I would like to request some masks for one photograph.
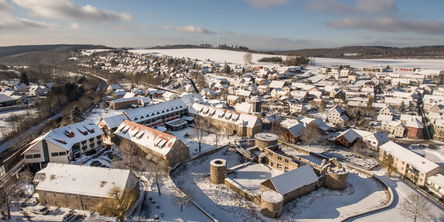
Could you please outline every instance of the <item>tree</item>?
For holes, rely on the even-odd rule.
[[[246,65],[253,63],[252,62],[252,55],[251,53],[247,53],[243,56],[244,62]]]
[[[29,86],[30,82],[29,84],[29,79],[26,73],[21,73],[20,78],[20,83],[22,83],[28,86]]]
[[[71,111],[70,114],[70,120],[73,122],[78,122],[82,120],[82,113],[79,107],[80,106],[75,105]]]
[[[0,203],[2,206],[6,206],[7,212],[7,216],[8,220],[11,219],[11,204],[14,199],[22,195],[23,193],[20,188],[24,183],[28,183],[32,181],[32,175],[29,170],[24,170],[26,171],[21,172],[18,177],[12,177],[8,178],[4,181],[1,181],[0,188]]]
[[[320,140],[322,136],[322,132],[317,126],[310,124],[308,124],[302,132],[300,138],[301,141],[307,144],[311,144],[318,143]]]
[[[181,212],[183,212],[183,208],[188,205],[190,204],[191,198],[186,194],[185,194],[178,189],[176,189],[173,193],[173,202],[181,207]]]
[[[200,154],[202,146],[203,138],[204,136],[210,127],[209,127],[210,125],[207,119],[199,117],[195,119],[195,125],[193,129],[194,134],[198,143],[198,150]]]
[[[426,217],[430,214],[430,207],[428,201],[423,197],[420,194],[414,193],[408,196],[400,205],[400,210],[402,211],[402,215],[413,220],[415,222],[419,219],[422,219]]]
[[[118,141],[119,148],[122,160],[118,161],[116,161],[112,164],[120,168],[129,169],[133,171],[140,171],[142,166],[142,162],[144,159],[144,154],[136,144],[132,142],[125,139]]]
[[[106,215],[116,217],[123,222],[125,214],[136,200],[137,200],[138,196],[138,190],[136,189],[131,190],[127,189],[123,190],[119,186],[114,186],[108,191],[109,198],[104,199],[95,205],[94,210],[103,215]]]
[[[381,160],[381,165],[382,167],[387,169],[387,173],[390,178],[392,174],[395,170],[395,169],[393,165],[394,161],[393,156],[389,155],[384,155],[382,162]]]
[[[231,69],[229,65],[226,63],[225,64],[223,69],[223,73],[230,74],[231,73]]]
[[[367,151],[368,147],[367,143],[362,140],[363,139],[359,139],[353,144],[352,149],[356,154],[365,154]]]
[[[169,176],[168,171],[169,173],[169,168],[164,161],[164,160],[158,158],[152,155],[146,155],[144,161],[142,161],[141,165],[145,174],[146,175],[149,182],[154,183],[155,183],[158,191],[159,196],[161,196],[161,193],[160,184],[165,178]]]

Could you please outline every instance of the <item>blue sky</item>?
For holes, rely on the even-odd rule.
[[[145,47],[168,44],[200,43],[241,45],[256,49],[290,49],[332,47],[352,45],[418,46],[443,44],[444,34],[444,1],[440,0],[260,0],[119,0],[0,0],[0,45],[75,43],[103,44],[118,47]]]

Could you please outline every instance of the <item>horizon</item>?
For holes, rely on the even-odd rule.
[[[207,0],[179,0],[167,2],[149,1],[140,2],[135,0],[123,2],[115,0],[98,0],[94,1],[80,0],[0,0],[0,15],[4,18],[0,22],[0,42],[2,46],[21,45],[72,44],[94,44],[115,47],[147,48],[155,46],[181,44],[197,44],[206,43],[214,45],[222,44],[243,46],[258,50],[287,50],[357,46],[412,47],[441,45],[444,34],[444,17],[439,9],[444,7],[444,2],[436,0],[423,4],[413,0],[400,1],[392,0],[317,0],[313,1],[303,0],[232,0],[214,2]]]

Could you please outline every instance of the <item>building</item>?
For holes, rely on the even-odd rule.
[[[340,126],[344,126],[350,119],[347,114],[343,108],[339,106],[335,106],[328,111],[327,121],[333,124]]]
[[[444,198],[444,175],[439,173],[429,177],[427,180],[427,184],[426,185],[427,189],[439,198],[442,199]]]
[[[395,121],[383,122],[382,129],[387,133],[392,136],[401,138],[405,136],[405,132],[406,128],[402,121],[398,120],[399,121]]]
[[[109,198],[115,198],[110,196],[109,192],[116,187],[123,191],[131,191],[135,193],[134,201],[137,200],[139,192],[138,180],[130,170],[96,167],[80,165],[75,165],[59,163],[49,163],[47,167],[37,172],[34,179],[37,184],[35,189],[39,196],[39,201],[41,205],[45,205],[75,209],[94,211],[94,207],[100,202]],[[120,196],[125,194],[121,191]]]
[[[348,129],[337,136],[335,139],[336,142],[344,146],[349,147],[353,145],[357,140],[361,140],[368,144],[371,148],[376,149],[381,145],[385,143],[390,140],[389,139],[385,133],[373,133],[368,131],[353,129]]]
[[[305,165],[298,168],[277,176],[268,179],[261,183],[261,191],[272,190],[277,192],[281,194],[284,198],[283,202],[286,203],[295,199],[316,189],[320,187],[319,178],[310,165]]]
[[[114,109],[123,109],[128,108],[134,105],[137,105],[138,103],[138,99],[137,97],[133,97],[131,98],[122,98],[110,101],[109,104],[109,108]]]
[[[412,119],[406,123],[407,131],[407,137],[410,138],[415,139],[422,138],[422,133],[424,126],[420,120],[419,120],[415,118]]]
[[[67,163],[80,157],[81,155],[91,151],[92,152],[97,149],[103,147],[103,142],[102,137],[104,133],[97,125],[89,121],[84,121],[54,129],[43,135],[37,138],[29,144],[28,148],[24,151],[25,161],[31,168],[40,169],[49,162],[62,163]]]
[[[188,107],[182,99],[177,99],[169,101],[160,103],[144,107],[133,109],[125,110],[124,113],[128,120],[145,125],[152,127],[160,125],[164,125],[167,122],[178,119],[184,116],[188,113]]]
[[[19,96],[15,96],[13,95],[9,96],[5,94],[1,93],[0,94],[0,107],[10,106],[12,105],[16,105],[21,97]]]
[[[401,146],[396,143],[390,141],[378,147],[380,148],[379,156],[379,160],[382,161],[389,156],[393,156],[393,166],[399,174],[407,179],[420,186],[425,186],[428,178],[433,175],[438,173],[442,170],[439,165],[426,159],[411,151]]]
[[[436,119],[433,124],[434,134],[433,133],[433,138],[440,139],[444,139],[444,119]]]
[[[253,137],[254,135],[262,130],[262,124],[259,118],[253,115],[239,113],[229,110],[216,108],[211,106],[197,103],[193,103],[189,109],[189,113],[197,118],[205,118],[210,120],[209,122],[211,126],[229,135],[236,135],[249,137]]]
[[[189,152],[188,148],[181,140],[174,136],[149,127],[133,122],[126,120],[124,120],[117,129],[114,134],[120,138],[131,142],[138,146],[141,150],[150,155],[157,157],[158,161],[163,161],[167,166],[172,166],[177,163],[189,161]]]
[[[113,132],[117,129],[124,120],[127,120],[127,117],[123,114],[119,114],[117,115],[106,117],[101,117],[99,121],[99,126],[103,131],[104,132],[103,141],[105,145],[113,145],[113,143],[111,140]]]

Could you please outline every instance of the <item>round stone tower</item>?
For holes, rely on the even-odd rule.
[[[213,159],[210,163],[210,178],[212,183],[215,184],[223,184],[226,177],[226,160],[222,159]]]
[[[279,137],[275,134],[269,133],[258,133],[254,135],[255,141],[255,145],[261,150],[262,150],[266,147],[274,145],[276,145],[278,142]]]
[[[342,190],[346,188],[348,183],[348,172],[344,171],[337,171],[337,172],[330,170],[328,170],[325,175],[325,179],[324,186],[330,189],[337,190]]]
[[[283,208],[283,204],[284,198],[281,194],[275,191],[271,190],[265,190],[261,195],[261,201],[260,210],[263,215],[267,217],[273,218],[277,218],[281,216]]]

